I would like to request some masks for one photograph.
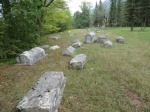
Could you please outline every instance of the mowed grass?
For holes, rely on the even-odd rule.
[[[66,85],[60,107],[59,108],[59,112],[150,112],[150,28],[148,28],[144,31],[140,31],[140,28],[136,28],[134,32],[129,32],[130,28],[108,28],[106,29],[100,29],[101,32],[96,34],[97,36],[103,34],[109,34],[108,39],[113,42],[113,48],[105,48],[100,44],[96,43],[92,44],[85,44],[80,48],[76,48],[76,54],[82,53],[87,55],[87,60],[85,66],[83,70],[73,70],[68,68],[68,63],[73,57],[61,56],[61,52],[67,47],[71,45],[73,40],[80,39],[83,43],[84,39],[84,34],[88,33],[86,29],[82,30],[74,30],[70,31],[75,35],[71,37],[68,32],[58,33],[62,37],[58,40],[52,40],[47,38],[53,35],[47,35],[42,40],[43,44],[58,45],[62,48],[55,51],[45,50],[48,55],[45,59],[32,66],[4,65],[0,67],[0,112],[12,112],[16,111],[15,107],[28,91],[41,76],[43,74],[47,71],[63,71],[67,79]],[[116,36],[124,36],[126,44],[119,44],[115,42]]]

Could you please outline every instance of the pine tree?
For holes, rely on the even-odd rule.
[[[144,30],[146,25],[146,23],[150,22],[149,20],[150,16],[150,0],[139,0],[135,2],[138,2],[137,5],[138,10],[137,8],[138,12],[138,17],[140,21],[141,25],[141,30]]]
[[[109,24],[112,28],[116,23],[116,0],[111,0],[111,3],[109,17]]]
[[[97,27],[98,25],[98,8],[97,1],[95,6],[94,13],[94,26]]]
[[[135,0],[127,0],[126,5],[126,17],[129,24],[130,22],[131,30],[132,32],[133,30],[135,21],[137,20],[137,11],[139,10],[136,10],[137,6],[137,1]]]
[[[104,18],[104,14],[103,5],[101,1],[101,0],[99,2],[99,3],[98,5],[96,1],[96,3],[94,11],[94,25],[95,27],[100,26],[104,25],[103,24]]]

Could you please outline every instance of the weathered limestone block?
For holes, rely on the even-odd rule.
[[[26,51],[21,54],[16,58],[17,64],[24,65],[32,65],[37,62],[41,60],[46,57],[45,50],[39,47],[35,47],[35,48],[30,49],[32,50]]]
[[[63,57],[65,55],[69,56],[73,56],[75,51],[75,50],[76,49],[71,46],[69,46],[69,47],[65,49],[62,53]]]
[[[57,45],[50,47],[51,50],[55,50],[61,48]]]
[[[70,62],[69,67],[75,69],[83,69],[84,65],[86,61],[86,57],[88,57],[84,54],[78,54],[80,55],[76,55]]]
[[[48,45],[44,45],[42,46],[39,47],[45,50],[50,48],[50,46]]]
[[[113,43],[110,41],[105,41],[105,43],[103,45],[108,48],[112,47]]]
[[[74,43],[71,45],[74,47],[81,47],[83,43],[79,41]]]
[[[60,104],[63,93],[64,87],[65,87],[66,79],[64,76],[63,72],[46,72],[36,83],[34,87],[30,90],[29,91],[23,99],[19,103],[17,106],[17,110],[18,109],[22,112],[57,112],[57,110]]]
[[[91,32],[85,35],[85,43],[90,44],[88,43],[93,43],[97,40],[94,32]]]
[[[106,37],[106,35],[102,35],[98,37],[97,40],[98,43],[103,44],[105,43],[107,35]]]
[[[116,38],[116,42],[120,43],[124,43],[124,38],[120,36]]]

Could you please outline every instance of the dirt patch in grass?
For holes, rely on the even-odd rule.
[[[126,89],[125,93],[129,99],[130,100],[130,104],[135,108],[133,109],[137,112],[141,112],[144,111],[144,106],[140,96],[138,93],[130,89]]]

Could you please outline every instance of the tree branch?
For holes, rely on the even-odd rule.
[[[54,0],[52,0],[44,7],[48,7],[53,1],[54,3]]]

